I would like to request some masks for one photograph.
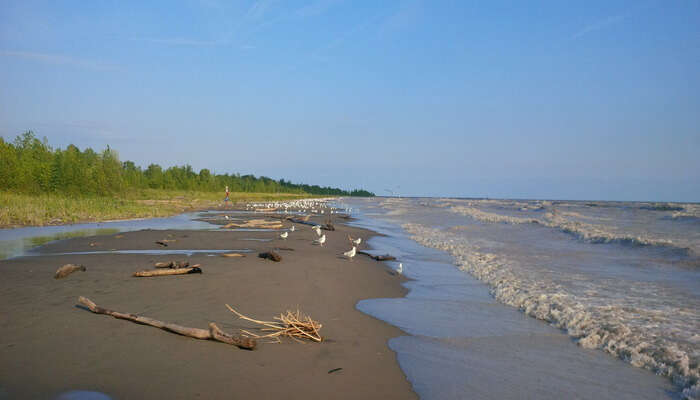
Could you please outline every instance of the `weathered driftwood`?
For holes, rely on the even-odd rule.
[[[209,324],[209,330],[181,326],[176,324],[168,323],[150,318],[127,313],[123,313],[103,308],[98,306],[89,299],[81,296],[78,302],[94,313],[108,315],[120,319],[128,320],[140,324],[147,325],[189,337],[205,340],[213,340],[251,350],[255,349],[257,342],[253,339],[240,336],[233,336],[224,332],[217,326],[213,322]]]
[[[182,262],[174,261],[171,261],[167,262],[157,262],[153,265],[157,268],[185,268],[189,266],[189,262],[187,261]]]
[[[303,219],[301,218],[289,218],[288,220],[293,223],[294,223],[313,226],[317,225],[316,223],[308,221],[308,218]]]
[[[240,253],[224,253],[220,255],[223,257],[245,257],[245,255]]]
[[[136,277],[151,277],[156,276],[179,275],[199,273],[202,274],[202,270],[199,267],[199,263],[191,267],[182,268],[162,269],[139,271],[134,273],[133,276]]]
[[[86,267],[82,265],[66,264],[56,270],[54,277],[56,279],[60,279],[65,277],[71,274],[76,271],[86,271]]]
[[[275,229],[279,229],[283,227],[282,222],[275,220],[254,219],[241,223],[237,222],[232,222],[221,227],[225,229],[236,228],[252,228]]]
[[[320,225],[319,224],[318,224],[314,222],[310,222],[307,220],[301,220],[296,218],[292,218],[288,221],[295,223],[312,226]],[[335,231],[335,227],[330,223],[326,223],[328,224],[321,225],[320,226],[321,230]]]
[[[166,242],[162,241],[155,241],[155,243],[161,246],[166,247],[169,245]]]
[[[395,260],[397,259],[393,256],[387,254],[385,255],[373,255],[365,251],[358,251],[359,254],[362,254],[367,256],[375,260],[380,261],[390,261]]]
[[[269,250],[271,251],[259,253],[259,258],[269,259],[276,262],[280,262],[282,258],[278,253],[273,250]]]

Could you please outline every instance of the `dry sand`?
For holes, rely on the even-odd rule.
[[[328,238],[325,247],[310,244],[316,236],[309,226],[299,225],[286,241],[278,238],[279,232],[141,231],[105,236],[73,239],[46,245],[41,250],[45,255],[0,261],[0,398],[52,398],[65,391],[80,390],[100,391],[116,399],[151,398],[211,399],[224,398],[292,399],[341,398],[417,398],[396,361],[395,355],[387,346],[387,339],[403,334],[400,330],[354,309],[359,299],[403,296],[402,278],[388,273],[387,267],[360,254],[351,262],[338,255],[350,248],[346,235],[368,239],[371,232],[336,224],[337,231],[325,232]],[[248,351],[213,341],[198,340],[103,315],[97,315],[77,306],[78,296],[88,297],[100,306],[193,327],[204,328],[212,321],[231,334],[254,325],[238,319],[224,307],[227,303],[248,316],[266,320],[296,307],[322,323],[323,343],[298,343],[288,339],[279,344],[260,343],[257,350]],[[47,255],[51,253],[113,250],[157,249],[252,249],[246,257],[229,258],[196,253],[192,256],[121,254],[75,255]],[[186,260],[200,264],[204,274],[147,278],[132,278],[132,272],[152,268],[154,261]],[[83,264],[88,269],[59,280],[52,279],[57,268],[66,263]],[[295,251],[279,251],[284,259],[278,263],[258,258],[256,253],[277,247],[290,247]],[[176,240],[164,248],[154,242],[163,239]],[[272,239],[268,242],[242,239]]]

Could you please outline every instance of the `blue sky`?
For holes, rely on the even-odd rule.
[[[362,187],[381,194],[506,197],[531,198],[700,201],[700,1],[469,2],[465,1],[239,1],[195,0],[182,2],[72,1],[4,1],[0,3],[0,134],[8,140],[29,128],[55,145],[118,149],[121,160],[132,160],[143,166],[153,161],[165,166],[186,164],[219,172],[240,172],[345,188]]]

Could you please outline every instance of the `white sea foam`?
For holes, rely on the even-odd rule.
[[[603,220],[608,218],[600,217],[589,217],[572,211],[560,212],[546,212],[542,218],[523,217],[506,215],[484,211],[475,207],[480,202],[472,201],[466,206],[457,205],[449,208],[451,212],[458,213],[486,223],[525,224],[537,224],[559,230],[591,243],[617,243],[644,246],[659,246],[675,248],[684,250],[688,248],[685,244],[677,243],[670,239],[653,237],[646,235],[638,235],[622,232],[616,232],[613,228],[598,224],[592,224],[566,218],[573,217],[581,219],[596,219]],[[493,205],[493,200],[488,202]]]
[[[566,331],[584,347],[601,349],[630,363],[669,377],[682,388],[684,398],[700,400],[700,351],[698,347],[698,323],[697,310],[665,300],[669,294],[654,286],[640,283],[626,289],[625,296],[616,296],[620,289],[616,280],[591,282],[587,276],[568,273],[563,278],[554,271],[534,265],[524,265],[501,254],[495,254],[481,250],[477,244],[456,232],[443,231],[422,225],[409,223],[402,226],[419,244],[450,252],[459,267],[489,285],[495,298],[504,303],[518,308],[528,315],[548,322]],[[491,222],[503,222],[497,218],[475,213]]]

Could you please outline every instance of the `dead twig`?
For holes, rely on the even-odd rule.
[[[241,319],[263,326],[260,331],[271,331],[272,333],[259,335],[246,330],[241,329],[241,332],[247,337],[259,339],[271,339],[277,342],[281,342],[280,337],[288,337],[298,341],[301,339],[305,339],[320,343],[323,339],[318,332],[322,326],[319,322],[312,320],[309,316],[305,315],[298,310],[296,312],[288,311],[278,317],[274,317],[274,321],[267,321],[257,320],[246,316],[233,309],[230,305],[226,304],[227,308]]]

